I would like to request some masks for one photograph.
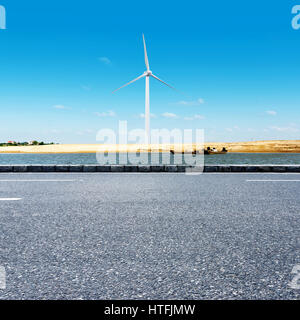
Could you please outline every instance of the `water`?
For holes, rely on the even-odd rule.
[[[229,154],[217,155],[205,155],[205,164],[296,164],[300,164],[300,153],[290,153],[286,154],[276,153],[227,153]],[[0,164],[97,164],[96,153],[87,153],[85,154],[0,154]],[[170,154],[171,160],[173,164],[174,156]],[[160,163],[169,163],[161,159],[160,159]],[[184,155],[190,159],[191,159],[192,155]],[[164,154],[168,159],[169,154]],[[158,153],[154,156],[158,157]],[[176,155],[177,157],[182,155]]]

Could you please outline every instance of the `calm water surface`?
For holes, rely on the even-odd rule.
[[[230,153],[223,155],[205,155],[205,164],[300,164],[300,153],[293,154],[267,153],[259,153],[255,154],[251,153]],[[0,164],[97,164],[96,153],[89,153],[87,154],[0,154]],[[168,161],[162,159],[162,156],[158,154],[152,154],[152,156],[160,157],[160,163],[168,163]],[[172,164],[175,156],[170,155]],[[169,154],[164,154],[168,158]],[[184,155],[190,157],[192,155]]]

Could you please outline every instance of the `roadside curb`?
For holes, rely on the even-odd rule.
[[[211,173],[216,172],[220,172],[224,173],[228,172],[235,173],[264,172],[287,173],[300,173],[300,165],[227,165],[206,165],[203,167],[198,167],[179,165],[157,165],[153,166],[149,165],[80,165],[42,165],[39,164],[35,165],[0,165],[0,173],[8,173],[12,172],[21,173],[26,172],[30,173],[41,172],[47,173],[52,172],[59,172],[63,173],[72,172],[111,172],[115,173],[126,172],[140,172],[144,173],[151,172],[167,172],[171,173],[184,172],[188,169],[196,169],[205,172]]]

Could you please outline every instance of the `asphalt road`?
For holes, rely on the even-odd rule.
[[[300,299],[300,291],[297,287],[296,275],[290,272],[300,264],[300,174],[206,174],[194,176],[179,174],[112,174],[0,174],[0,267],[6,271],[6,289],[0,289],[0,299]],[[289,286],[294,277],[293,288]]]

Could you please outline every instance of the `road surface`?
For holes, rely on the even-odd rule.
[[[123,173],[103,174],[26,174],[0,174],[0,271],[5,269],[5,279],[2,271],[2,289],[0,284],[0,299],[300,299],[300,287],[297,282],[300,257],[300,174],[208,174],[188,176],[183,174],[127,174]]]

